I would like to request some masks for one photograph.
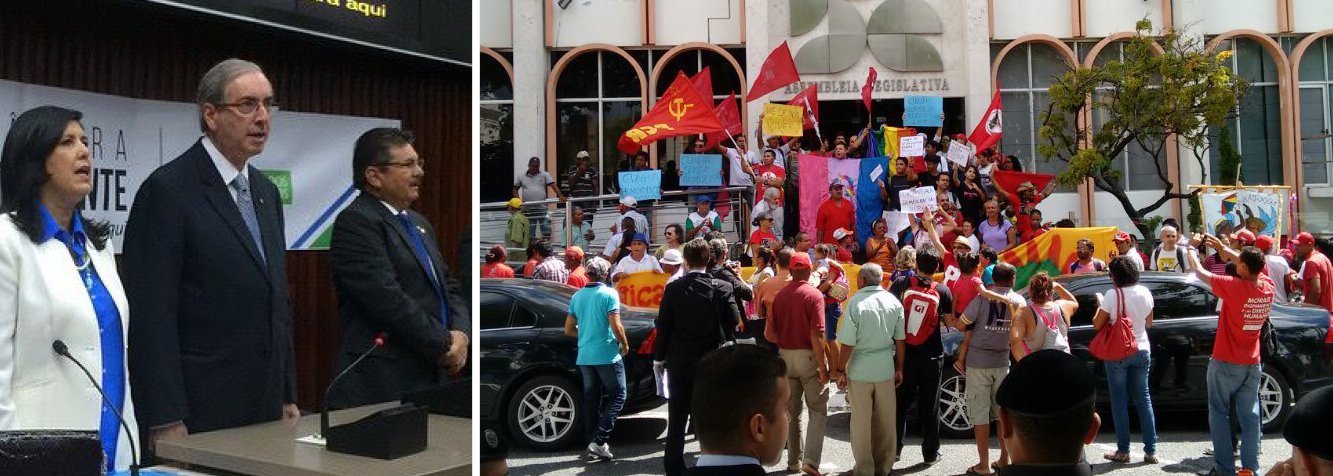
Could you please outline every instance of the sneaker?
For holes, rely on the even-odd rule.
[[[605,443],[600,444],[593,443],[589,443],[587,449],[589,453],[596,457],[609,460],[613,458],[612,454],[609,450],[609,444]]]
[[[1158,458],[1153,454],[1145,454],[1143,461],[1147,464],[1158,464],[1159,462]]]

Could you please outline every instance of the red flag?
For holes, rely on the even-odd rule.
[[[726,99],[722,100],[715,109],[717,117],[724,127],[725,131],[722,129],[706,133],[706,150],[711,150],[714,148],[726,138],[728,133],[734,136],[742,133],[744,127],[741,121],[740,114],[737,105],[735,93],[731,93]]]
[[[979,124],[975,128],[967,140],[974,145],[975,151],[979,152],[987,148],[992,146],[1000,140],[1002,136],[1002,115],[1000,94],[998,90],[994,93],[992,101]]]
[[[663,95],[648,113],[630,129],[623,133],[618,142],[618,149],[627,154],[633,154],[639,151],[643,146],[660,139],[700,133],[722,129],[723,127],[712,108],[712,100],[701,97],[684,73],[680,73]]]
[[[785,40],[781,45],[772,51],[763,64],[747,96],[747,103],[764,96],[773,91],[795,82],[799,81],[799,75],[787,44]]]
[[[1056,175],[1052,174],[1044,174],[1010,171],[994,170],[991,174],[992,178],[999,188],[1002,188],[1009,195],[1007,198],[1009,202],[1016,205],[1020,203],[1017,195],[1018,191],[1021,187],[1032,186],[1034,192],[1042,192],[1050,182],[1055,179]]]
[[[711,81],[711,75],[709,67],[705,66],[702,70],[690,79],[696,91],[698,91],[699,95],[707,100],[711,103],[713,97],[713,93]]]
[[[803,129],[811,129],[815,127],[811,117],[813,114],[813,120],[817,121],[819,116],[818,93],[818,88],[817,84],[813,84],[792,98],[787,104],[800,106],[804,109],[808,103],[809,108],[803,116]]]
[[[862,90],[862,95],[863,101],[868,113],[871,112],[872,93],[874,88],[877,77],[877,72],[872,65],[869,69],[868,75]]]

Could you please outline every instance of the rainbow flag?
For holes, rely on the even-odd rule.
[[[901,128],[886,126],[881,126],[881,128],[872,130],[870,145],[876,149],[872,151],[868,151],[867,157],[887,157],[895,160],[898,156],[898,151],[899,141],[901,137],[917,135],[915,128]],[[896,165],[890,159],[888,173],[891,175],[896,173],[892,168]]]
[[[1065,273],[1070,265],[1076,258],[1077,241],[1082,238],[1090,238],[1095,248],[1094,257],[1107,261],[1111,250],[1115,249],[1111,238],[1119,231],[1118,227],[1088,227],[1084,228],[1053,228],[1039,235],[1034,239],[998,256],[1000,260],[1013,265],[1018,269],[1014,289],[1020,289],[1026,287],[1030,278],[1040,271],[1046,271],[1053,276]]]

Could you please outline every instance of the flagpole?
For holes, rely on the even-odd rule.
[[[819,125],[817,118],[814,114],[812,109],[810,106],[808,97],[803,102],[805,106],[806,111],[810,116],[813,125],[816,132],[817,138],[819,141],[822,146],[822,135],[820,134]]]

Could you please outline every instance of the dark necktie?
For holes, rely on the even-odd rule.
[[[441,303],[440,315],[442,324],[448,328],[448,304],[442,285],[427,251],[421,233],[408,215],[406,210],[395,215],[413,246],[417,259],[428,271],[428,275],[431,279],[433,289]]]

